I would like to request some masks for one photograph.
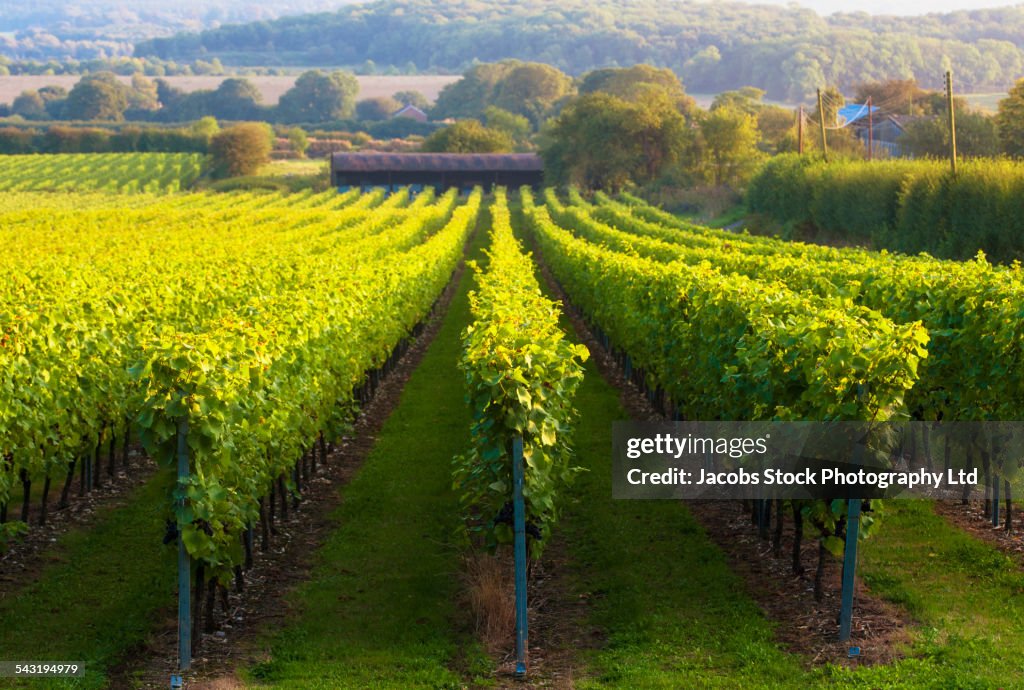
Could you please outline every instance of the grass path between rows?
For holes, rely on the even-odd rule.
[[[460,519],[457,499],[451,487],[452,458],[467,444],[470,416],[464,397],[463,377],[456,366],[461,352],[460,333],[469,321],[468,292],[473,281],[472,270],[466,269],[436,336],[402,391],[400,402],[382,427],[371,452],[350,483],[342,489],[342,503],[333,516],[339,526],[318,552],[312,578],[290,598],[297,613],[292,623],[268,639],[271,659],[241,674],[255,687],[319,689],[360,688],[463,688],[463,674],[476,669],[485,675],[492,669],[469,634],[461,631],[458,607],[460,545],[453,542]],[[470,246],[469,258],[478,258],[488,235],[481,226]]]
[[[580,650],[573,672],[576,688],[767,688],[801,674],[799,659],[778,649],[771,639],[771,626],[752,599],[744,594],[741,580],[731,572],[720,549],[712,543],[682,503],[674,501],[628,501],[612,499],[612,423],[631,418],[620,402],[620,391],[605,380],[592,358],[587,363],[584,378],[574,402],[580,414],[574,437],[577,464],[587,470],[577,475],[557,529],[566,546],[573,589],[590,602],[587,627],[603,638],[599,646]],[[562,326],[572,340],[580,340],[569,321],[563,317]],[[526,247],[532,246],[519,227],[518,234]]]
[[[859,573],[875,592],[906,607],[920,624],[906,657],[893,665],[853,670],[832,666],[815,667],[778,647],[772,636],[773,625],[744,590],[743,583],[682,502],[611,500],[611,422],[629,418],[618,402],[618,394],[591,365],[576,398],[581,417],[576,436],[577,462],[589,471],[579,475],[558,530],[566,545],[575,591],[591,602],[586,629],[601,631],[604,640],[600,647],[582,651],[573,672],[577,688],[778,688],[783,689],[838,688],[1024,688],[1024,672],[1019,661],[1024,651],[1024,574],[1017,563],[934,514],[928,502],[891,501],[882,531],[863,545]]]
[[[0,677],[0,687],[103,688],[108,686],[107,670],[126,659],[132,649],[142,644],[162,610],[170,610],[175,599],[175,549],[161,543],[173,475],[170,471],[163,470],[114,504],[101,507],[92,525],[68,530],[40,559],[43,564],[35,581],[18,589],[0,592],[0,656],[1,660],[83,662],[87,673],[82,678],[23,681],[20,686],[14,679]]]
[[[896,500],[887,502],[884,522],[877,536],[864,544],[858,572],[873,591],[904,606],[919,623],[909,658],[896,665],[888,675],[883,668],[863,674],[865,687],[880,687],[887,680],[891,687],[950,688],[967,689],[1024,688],[1024,573],[1019,562],[934,513],[930,500]]]
[[[591,602],[586,627],[603,633],[600,647],[581,650],[573,674],[576,688],[922,688],[1024,688],[1024,573],[1016,562],[936,515],[927,501],[891,501],[880,534],[862,545],[859,573],[875,592],[907,608],[918,623],[907,657],[893,665],[855,669],[814,665],[779,648],[771,636],[774,625],[745,592],[743,583],[682,502],[611,499],[611,423],[630,418],[619,402],[619,390],[608,384],[591,359],[575,401],[580,415],[576,436],[577,463],[589,471],[579,474],[557,531],[566,545],[574,588]],[[563,321],[563,328],[574,337],[571,325]]]

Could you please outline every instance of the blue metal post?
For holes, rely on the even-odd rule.
[[[993,527],[998,527],[999,523],[1000,505],[1000,478],[993,473],[992,500],[991,520]]]
[[[189,670],[191,663],[191,576],[191,568],[190,559],[182,538],[179,534],[178,575],[178,604],[179,668],[183,671]],[[177,474],[179,485],[184,485],[189,478],[190,470],[189,454],[187,445],[188,423],[187,418],[179,421],[177,433]]]
[[[520,678],[525,677],[527,670],[528,639],[527,600],[527,561],[525,523],[525,506],[523,494],[524,471],[523,466],[523,441],[521,437],[515,437],[512,444],[512,463],[513,485],[515,593],[516,627],[516,666],[515,675]]]
[[[845,642],[850,639],[852,626],[852,614],[854,582],[856,567],[859,525],[859,518],[861,510],[861,499],[848,499],[846,536],[842,575],[841,607],[840,616],[840,641]]]

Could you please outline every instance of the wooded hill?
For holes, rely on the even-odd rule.
[[[282,16],[322,11],[340,6],[352,0],[276,0],[272,3],[256,4],[242,0],[181,0],[171,3],[154,0],[133,0],[129,3],[112,0],[38,0],[28,3],[17,0],[0,0],[0,55],[15,60],[56,61],[104,59],[130,55],[136,42],[158,36],[170,36],[179,31],[196,31],[229,23],[275,19]]]
[[[826,82],[847,90],[860,82],[912,77],[925,87],[940,88],[943,70],[953,68],[960,90],[1005,90],[1024,70],[1024,6],[909,17],[871,16],[862,12],[821,17],[809,9],[734,3],[665,2],[658,0],[529,0],[513,3],[492,3],[475,0],[386,0],[346,7],[336,12],[297,16],[145,41],[136,46],[136,55],[178,60],[219,57],[227,65],[330,65],[426,72],[459,72],[475,61],[489,62],[507,58],[546,62],[574,75],[599,67],[645,62],[675,70],[692,92],[715,92],[750,84],[766,90],[770,98],[793,100],[804,98]]]

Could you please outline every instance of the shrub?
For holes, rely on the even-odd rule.
[[[242,123],[226,129],[214,136],[210,145],[210,152],[213,156],[214,174],[218,176],[236,176],[252,174],[269,161],[273,142],[273,132],[269,125],[262,123]]]
[[[844,228],[850,239],[869,244],[879,233],[887,233],[895,222],[901,185],[910,172],[905,161],[881,161],[872,165],[851,164],[847,161],[839,161],[828,165],[814,166],[809,181],[811,195],[810,204],[811,218],[816,226],[827,228]]]
[[[508,152],[513,149],[514,144],[510,136],[504,132],[485,127],[477,120],[463,120],[435,132],[426,139],[423,144],[423,150],[429,152],[478,153]]]
[[[23,129],[15,127],[4,127],[0,129],[0,154],[26,154],[35,152],[34,144],[34,140],[37,134],[36,130],[30,129]]]
[[[377,121],[389,119],[392,114],[399,110],[403,105],[392,97],[373,97],[357,102],[355,111],[357,119],[365,121]]]
[[[110,143],[111,133],[105,130],[93,128],[50,126],[43,137],[42,151],[46,153],[98,153],[111,151]]]
[[[747,191],[747,200],[750,210],[772,216],[781,221],[789,221],[802,223],[811,221],[811,199],[807,183],[807,169],[814,159],[797,155],[785,154],[774,157],[765,164],[749,183]]]
[[[309,147],[309,141],[305,131],[301,128],[297,127],[293,127],[288,131],[287,138],[291,151],[296,154],[298,158],[304,158]]]

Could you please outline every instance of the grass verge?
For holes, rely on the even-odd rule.
[[[582,416],[576,433],[577,461],[589,471],[579,475],[560,526],[570,550],[571,572],[579,595],[590,601],[590,633],[604,641],[598,648],[583,652],[576,672],[578,688],[611,687],[634,688],[773,687],[784,683],[787,678],[801,675],[800,660],[779,650],[772,638],[772,625],[744,592],[741,580],[731,572],[721,551],[712,544],[682,503],[665,501],[614,501],[611,497],[611,428],[614,421],[629,418],[619,403],[618,391],[608,384],[591,362],[575,399]]]
[[[86,676],[65,680],[52,679],[32,681],[19,685],[12,679],[0,678],[0,687],[102,688],[108,685],[107,670],[123,661],[132,649],[142,644],[160,612],[173,604],[175,588],[175,548],[161,544],[173,474],[163,469],[155,477],[131,493],[121,504],[102,507],[92,527],[73,529],[60,537],[54,547],[40,557],[44,563],[35,581],[19,589],[0,593],[0,658],[7,660],[84,661]]]

